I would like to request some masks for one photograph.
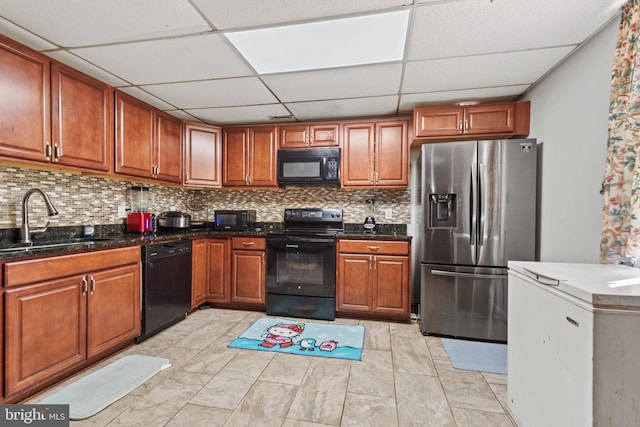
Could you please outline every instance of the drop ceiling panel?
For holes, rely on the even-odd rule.
[[[12,21],[60,46],[81,46],[191,34],[211,30],[206,22],[186,0],[111,0],[107,1],[65,0],[46,1],[36,0],[4,0],[0,5],[0,15]]]
[[[567,45],[574,45],[583,41],[615,14],[616,10],[625,0],[535,0],[498,0],[490,1],[466,0],[461,1],[427,4],[414,10],[414,24],[409,39],[408,59],[413,60],[451,57]]]
[[[66,51],[55,51],[51,52],[47,52],[47,55],[84,73],[93,77],[114,87],[123,86],[128,86],[129,84],[123,80],[104,70]]]
[[[180,109],[187,109],[217,107],[226,107],[277,103],[277,99],[271,94],[258,78],[253,77],[213,80],[144,86],[145,90],[154,95],[165,100]]]
[[[399,89],[402,70],[402,63],[391,63],[356,67],[282,74],[264,76],[263,80],[281,101],[286,102],[309,101],[368,96],[375,96],[397,94]]]
[[[407,63],[403,85],[403,93],[410,93],[470,89],[529,84],[536,82],[543,74],[565,57],[572,50],[571,46],[558,48],[465,57],[413,62]]]
[[[129,86],[131,87],[124,87],[117,89],[128,94],[142,101],[159,109],[164,110],[172,110],[177,107],[167,103],[160,99],[144,91],[137,87]]]
[[[155,41],[151,41],[77,49],[71,51],[102,68],[108,69],[130,83],[138,85],[242,76],[253,75],[248,67],[228,44],[217,33],[201,36],[195,36]]]
[[[240,107],[217,108],[190,110],[185,111],[194,116],[207,123],[221,125],[249,124],[268,123],[275,123],[270,117],[279,117],[288,116],[290,113],[281,104],[273,104],[269,105],[249,106]]]
[[[347,14],[358,14],[412,4],[412,0],[321,0],[311,1],[289,0],[270,1],[258,0],[246,0],[240,2],[236,0],[194,0],[192,1],[218,30],[227,29],[270,25],[279,23],[304,21]]]
[[[426,93],[416,93],[401,95],[399,112],[409,114],[414,108],[418,107],[440,105],[451,105],[457,102],[471,101],[474,102],[505,102],[513,100],[529,88],[529,85],[514,85],[516,86],[494,87],[489,88],[449,91],[442,91]]]
[[[299,120],[338,119],[352,117],[367,117],[387,115],[395,115],[398,102],[398,95],[391,96],[362,98],[354,99],[344,99],[310,102],[288,103],[285,105],[295,116]]]
[[[55,48],[56,46],[39,37],[0,17],[0,33],[14,40],[31,47],[36,50],[42,50]]]

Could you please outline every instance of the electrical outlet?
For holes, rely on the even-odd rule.
[[[393,219],[393,215],[392,208],[388,208],[384,209],[385,216],[384,218],[389,220]]]
[[[119,205],[117,208],[117,217],[120,218],[127,218],[128,213],[127,210],[126,206],[122,205]]]

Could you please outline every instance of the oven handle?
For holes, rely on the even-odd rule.
[[[307,238],[289,237],[272,237],[267,239],[267,245],[283,245],[288,248],[297,248],[310,244],[316,245],[321,244],[327,246],[335,246],[335,239],[331,238],[325,238],[311,237]]]

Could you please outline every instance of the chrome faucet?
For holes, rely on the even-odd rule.
[[[20,229],[20,243],[31,243],[31,234],[36,233],[41,233],[46,231],[49,225],[49,220],[44,228],[30,230],[28,219],[28,201],[31,195],[36,192],[41,194],[45,202],[49,216],[53,216],[58,215],[58,212],[53,205],[48,196],[45,192],[37,188],[35,188],[27,191],[23,197],[22,202],[22,225]]]

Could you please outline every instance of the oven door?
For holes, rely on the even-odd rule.
[[[285,237],[267,237],[267,294],[297,295],[323,297],[335,297],[335,238],[326,238],[283,236]]]

